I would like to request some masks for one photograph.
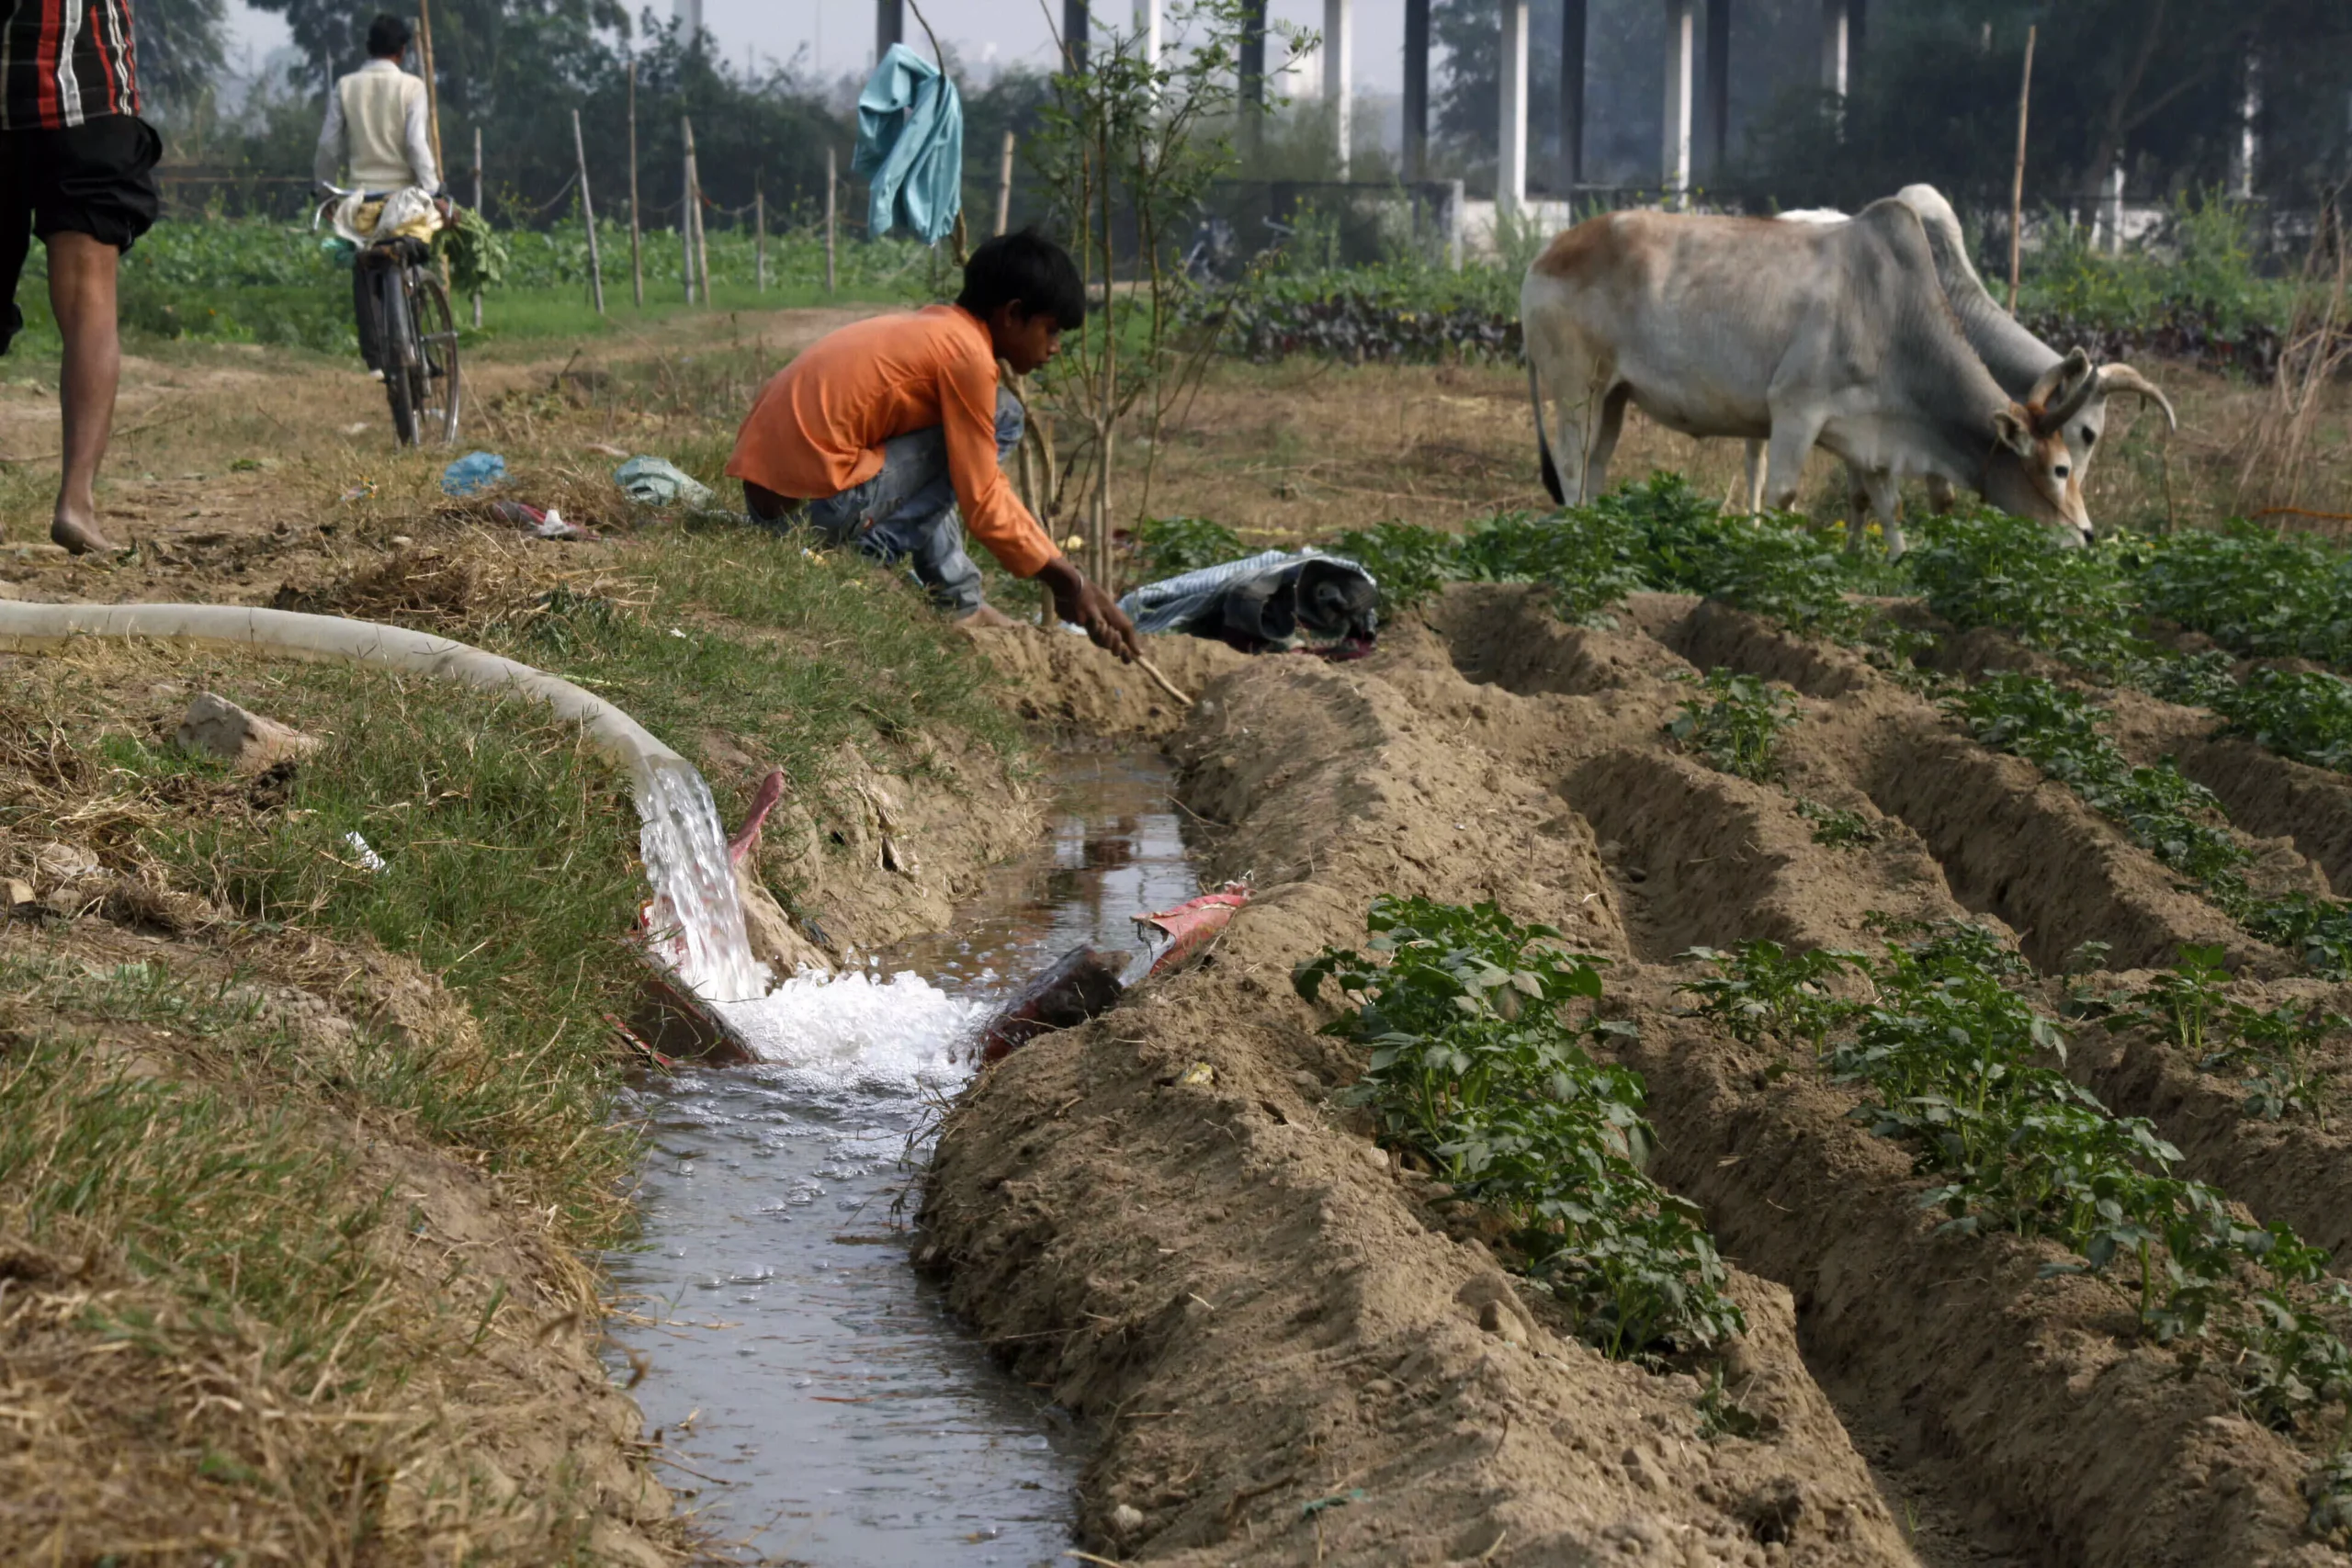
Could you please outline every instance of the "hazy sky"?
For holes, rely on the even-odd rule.
[[[747,46],[763,60],[787,61],[806,47],[830,75],[863,69],[870,58],[874,37],[874,7],[858,0],[705,0],[704,23],[728,56],[741,60]],[[935,28],[969,60],[1045,62],[1051,53],[1051,35],[1039,0],[917,0]],[[1354,0],[1353,77],[1360,87],[1394,92],[1402,89],[1401,55],[1404,0]],[[238,0],[231,0],[229,14],[233,59],[237,45],[251,44],[255,60],[288,40],[282,17],[253,11]],[[1270,17],[1312,28],[1322,27],[1323,0],[1270,0]],[[1093,12],[1100,21],[1124,26],[1131,14],[1132,0],[1098,0]],[[1061,0],[1049,0],[1057,22]],[[910,31],[921,36],[910,17]]]

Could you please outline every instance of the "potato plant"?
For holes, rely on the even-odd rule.
[[[2332,1452],[2309,1483],[2314,1532],[2330,1539],[2352,1524],[2352,1465],[2343,1464],[2342,1433],[2352,1430],[2352,1356],[2342,1335],[2352,1315],[2352,1292],[2326,1274],[2328,1257],[2281,1224],[2250,1224],[2211,1185],[2177,1174],[2181,1154],[2143,1119],[2118,1117],[2062,1071],[2068,1030],[2022,993],[2031,972],[1990,930],[1969,923],[1944,922],[1905,931],[1875,958],[1837,953],[1815,960],[1817,976],[1852,968],[1872,987],[1868,1002],[1770,1009],[1763,999],[1802,995],[1816,980],[1768,942],[1701,953],[1716,974],[1688,987],[1708,998],[1700,1010],[1736,1032],[1817,1054],[1833,1077],[1867,1096],[1855,1114],[1876,1133],[1906,1143],[1928,1186],[1920,1203],[1943,1214],[1939,1234],[2009,1233],[2057,1241],[2077,1261],[2045,1266],[2044,1273],[2120,1274],[2149,1338],[2186,1348],[2218,1341],[2212,1359],[2250,1416]],[[2207,954],[2152,990],[2150,1019],[2203,1040],[2221,1002]]]
[[[1366,1068],[1349,1099],[1372,1110],[1384,1140],[1426,1158],[1458,1192],[1505,1215],[1528,1271],[1573,1311],[1583,1337],[1611,1357],[1649,1359],[1667,1349],[1709,1347],[1745,1327],[1738,1308],[1723,1293],[1727,1276],[1696,1207],[1655,1185],[1643,1172],[1651,1139],[1637,1074],[1594,1059],[1585,1042],[1633,1027],[1591,1017],[1604,961],[1558,949],[1556,930],[1513,921],[1492,904],[1464,907],[1383,896],[1367,914],[1368,951],[1328,949],[1295,971],[1295,988],[1314,1002],[1330,980],[1351,1005],[1326,1032],[1366,1048]]]
[[[1702,693],[1679,703],[1678,716],[1667,725],[1667,732],[1687,750],[1695,751],[1719,771],[1760,783],[1776,778],[1780,770],[1777,750],[1780,734],[1801,720],[1792,697],[1755,677],[1718,669],[1705,674]]]

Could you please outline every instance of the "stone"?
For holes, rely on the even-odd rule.
[[[307,756],[318,750],[319,739],[208,692],[198,694],[189,704],[175,739],[181,748],[216,758],[241,771],[262,771],[279,762]]]
[[[1518,1315],[1507,1310],[1499,1300],[1488,1300],[1480,1309],[1479,1325],[1482,1330],[1494,1335],[1509,1344],[1523,1347],[1528,1343],[1528,1333]]]
[[[1132,1505],[1122,1503],[1112,1510],[1110,1520],[1113,1530],[1122,1537],[1131,1536],[1141,1529],[1145,1522],[1145,1516]]]
[[[1374,1145],[1365,1147],[1363,1153],[1364,1161],[1375,1170],[1385,1172],[1389,1168],[1389,1157],[1385,1151]]]
[[[29,883],[18,878],[10,877],[0,883],[0,891],[5,891],[5,904],[10,908],[32,902],[35,897],[34,889]]]

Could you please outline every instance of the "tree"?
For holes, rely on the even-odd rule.
[[[150,113],[192,112],[218,83],[225,65],[223,0],[140,0],[133,20],[138,82]]]

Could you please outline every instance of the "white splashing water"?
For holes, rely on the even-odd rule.
[[[913,1097],[927,1089],[954,1086],[973,1071],[971,1060],[956,1060],[959,1044],[967,1059],[974,1025],[985,1009],[981,1003],[952,995],[910,970],[883,980],[860,971],[831,977],[820,972],[803,972],[759,998],[717,1003],[713,1010],[739,1030],[761,1059],[783,1066],[782,1081],[814,1092],[850,1088],[869,1095]]]
[[[752,953],[725,835],[709,788],[698,772],[681,758],[641,758],[636,769],[635,799],[641,818],[640,853],[654,897],[648,924],[656,946],[702,998],[715,1001],[734,1001],[763,996],[774,976]]]

